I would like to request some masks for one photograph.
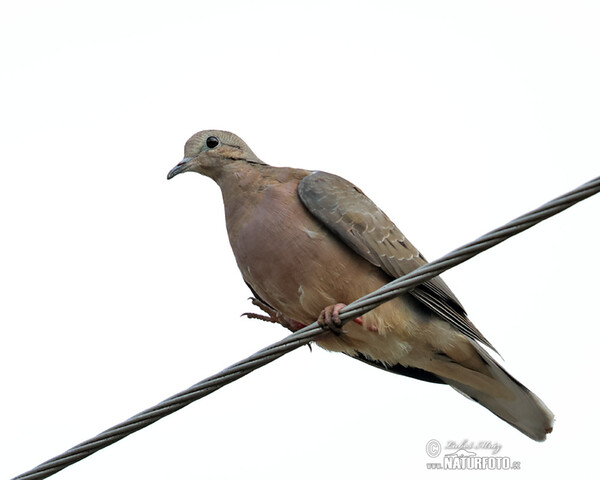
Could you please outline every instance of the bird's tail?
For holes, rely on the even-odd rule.
[[[502,368],[480,345],[473,341],[471,342],[484,364],[483,371],[476,372],[448,359],[442,376],[441,371],[435,372],[442,380],[467,397],[479,403],[496,415],[532,439],[538,441],[544,441],[546,437],[552,430],[554,415],[538,397]]]

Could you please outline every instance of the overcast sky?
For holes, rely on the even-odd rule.
[[[599,175],[600,155],[600,7],[597,2],[531,1],[328,2],[138,1],[68,2],[4,2],[0,8],[1,89],[0,262],[2,396],[0,414],[0,476],[7,479],[28,469],[287,335],[283,328],[239,316],[252,308],[227,241],[220,194],[212,180],[191,173],[166,181],[166,174],[182,157],[184,141],[196,131],[215,127],[238,133],[267,164],[334,171],[360,186],[395,222],[428,259],[433,259]],[[443,275],[481,331],[499,350],[509,371],[543,399],[556,415],[555,432],[539,445],[449,388],[391,375],[338,354],[302,348],[57,474],[57,479],[160,478],[441,478],[427,469],[426,442],[488,441],[502,446],[499,454],[521,463],[520,477],[581,476],[598,455],[598,293],[600,197],[588,200]]]

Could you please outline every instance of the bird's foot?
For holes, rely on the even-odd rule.
[[[251,300],[252,304],[260,308],[264,312],[269,315],[263,315],[250,312],[243,313],[241,316],[245,316],[249,318],[259,319],[265,321],[276,323],[281,323],[279,318],[282,314],[265,303],[258,299],[254,297],[249,297],[249,300]]]
[[[269,305],[259,299],[254,297],[250,297],[252,304],[256,306],[268,315],[263,315],[250,312],[243,313],[241,316],[245,316],[249,318],[259,319],[265,321],[273,323],[277,323],[294,332],[301,329],[305,326],[276,310]]]
[[[337,335],[344,333],[342,323],[339,317],[340,311],[348,305],[341,303],[330,305],[323,309],[317,320],[318,324],[323,328],[331,331]],[[362,326],[363,322],[362,315],[353,320],[356,323]]]

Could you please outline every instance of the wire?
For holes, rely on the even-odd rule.
[[[117,425],[16,477],[12,480],[29,480],[46,478],[63,469],[141,429],[263,366],[313,340],[325,331],[315,322],[310,325],[267,347],[239,362],[144,411]],[[494,230],[438,259],[416,269],[408,274],[353,302],[341,310],[340,315],[343,324],[371,310],[381,304],[416,287],[420,284],[560,212],[582,200],[600,192],[600,177],[591,181]]]

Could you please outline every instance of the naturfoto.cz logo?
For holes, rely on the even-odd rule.
[[[426,463],[427,469],[452,470],[513,470],[520,469],[520,462],[511,460],[509,456],[497,456],[503,446],[495,442],[484,441],[475,443],[465,440],[459,443],[454,441],[449,441],[443,446],[437,439],[433,439],[427,442],[425,449],[428,456],[432,458],[438,458],[444,450],[444,455],[436,462],[430,462]],[[483,449],[482,456],[478,453]]]

